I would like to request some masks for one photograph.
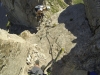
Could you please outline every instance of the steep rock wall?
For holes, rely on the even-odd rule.
[[[88,0],[83,0],[85,5],[87,18],[88,18],[90,26],[93,32],[95,33],[95,31],[100,25],[100,14],[99,16],[100,10],[100,1],[98,0],[90,0],[92,1]]]
[[[39,52],[44,51],[43,55],[44,54],[49,57],[45,58],[47,59],[44,59],[46,64],[51,60],[57,56],[57,54],[61,49],[62,48],[65,50],[62,55],[58,58],[59,60],[59,61],[53,64],[53,70],[52,75],[73,75],[73,71],[78,72],[78,69],[80,69],[88,71],[96,71],[99,75],[100,69],[100,62],[99,51],[100,46],[99,39],[99,31],[100,33],[99,26],[97,30],[95,25],[94,28],[92,25],[92,24],[90,19],[88,17],[90,24],[91,22],[91,27],[94,31],[96,28],[96,33],[91,39],[91,35],[92,35],[90,30],[89,27],[86,15],[85,16],[85,11],[83,3],[78,5],[72,6],[69,7],[61,13],[60,14],[58,18],[53,17],[53,19],[54,19],[58,19],[59,20],[57,21],[62,24],[59,24],[54,22],[54,20],[53,21],[53,23],[50,23],[48,27],[45,22],[43,25],[45,25],[42,29],[40,26],[40,31],[39,29],[38,33],[31,35],[32,34],[23,32],[20,36],[23,38],[16,38],[23,40],[23,41],[28,41],[29,43],[37,45],[36,48],[37,48],[35,52],[38,57],[40,57],[41,54],[37,54],[37,51],[40,50]],[[5,66],[5,62],[3,62],[4,65],[0,65],[2,75],[3,74],[12,75],[10,74],[19,75],[17,73],[15,74],[12,72],[7,72],[10,70],[6,69],[5,72],[3,69],[7,68]],[[23,44],[25,48],[26,51],[27,51],[27,48],[33,49],[34,45],[27,44],[31,46],[32,47],[26,47],[28,46]],[[26,52],[25,57],[23,62],[21,62],[25,64],[23,64],[23,66],[27,65],[25,63],[26,61],[25,61],[27,53],[27,52]],[[20,73],[20,71],[19,69],[23,69],[19,66],[17,67]],[[18,61],[19,64],[19,61],[17,57],[16,56],[14,63],[17,59]],[[65,55],[61,60],[59,59],[64,55]],[[9,67],[8,67],[11,71],[13,69]],[[86,10],[89,12],[92,10]],[[21,56],[23,56],[23,54],[18,55]],[[24,49],[22,45],[22,48],[20,49]],[[81,73],[84,75],[87,73],[83,74],[83,72]],[[44,62],[40,63],[43,64],[44,64]],[[11,63],[10,65],[13,63],[11,62],[9,63]],[[19,41],[16,42],[19,43]],[[11,49],[13,45],[12,44]],[[20,48],[19,45],[18,48]],[[13,65],[16,66],[16,64]],[[87,15],[89,14],[88,12]],[[2,36],[1,38],[3,39]],[[41,48],[43,49],[38,49]],[[34,60],[34,55],[33,58]],[[13,61],[12,58],[11,60]],[[91,2],[93,2],[92,0]],[[23,42],[25,43],[27,42]],[[9,53],[8,51],[7,53]],[[13,70],[15,71],[17,70]],[[59,73],[58,71],[59,69]],[[21,73],[20,75],[22,75]],[[94,21],[93,22],[94,24]],[[8,37],[9,39],[9,36]],[[2,46],[1,47],[2,49]],[[37,47],[38,46],[40,47]],[[6,52],[6,49],[5,50]],[[23,53],[23,50],[22,51]],[[41,58],[40,59],[41,61]],[[9,60],[10,62],[10,59]]]
[[[5,75],[5,74],[9,75],[13,74],[13,75],[18,75],[18,74],[21,68],[22,69],[20,73],[20,75],[27,75],[27,69],[28,69],[33,66],[35,60],[38,59],[39,59],[41,63],[41,67],[45,63],[46,66],[51,60],[52,62],[49,64],[51,65],[53,64],[53,60],[57,57],[59,58],[56,61],[61,59],[62,58],[67,64],[68,67],[66,69],[65,64],[65,63],[60,62],[60,66],[61,65],[60,68],[59,65],[55,64],[53,70],[54,68],[53,73],[55,75],[65,75],[66,73],[70,75],[73,75],[73,73],[77,72],[76,68],[74,68],[75,66],[80,67],[71,63],[74,61],[76,61],[78,60],[77,55],[79,55],[81,51],[81,50],[89,39],[90,39],[91,35],[91,33],[88,24],[87,20],[85,18],[84,5],[82,4],[78,4],[80,5],[72,6],[71,6],[67,8],[63,11],[56,14],[52,16],[51,17],[52,21],[50,23],[49,20],[48,20],[42,24],[37,33],[31,34],[30,32],[26,31],[20,34],[19,36],[12,34],[11,35],[7,33],[7,32],[1,30],[1,34],[0,34],[1,39],[5,40],[3,37],[3,36],[7,37],[7,35],[9,35],[9,37],[7,39],[9,39],[10,36],[10,39],[13,41],[15,41],[15,43],[19,43],[21,45],[17,47],[12,43],[11,44],[11,48],[13,48],[12,46],[14,45],[14,49],[13,50],[16,55],[17,52],[15,51],[19,50],[22,54],[18,54],[16,57],[12,58],[17,60],[12,60],[9,56],[8,60],[11,61],[9,64],[7,63],[9,70],[4,68],[6,68],[6,66],[1,70],[1,74]],[[26,61],[26,59],[28,56],[28,59],[30,55],[33,58],[29,61]],[[8,51],[9,48],[5,49],[7,47],[3,47],[5,50],[5,52]],[[63,49],[62,53],[58,56],[58,55],[61,50],[62,49]],[[13,67],[17,67],[18,71],[18,73],[17,70],[12,68],[13,65]],[[68,57],[63,58],[64,55],[68,55]],[[23,62],[22,60],[18,60],[19,57],[23,59]],[[1,65],[1,69],[2,68],[2,64],[6,64],[5,63],[4,61]],[[30,65],[26,65],[26,62],[29,63],[30,63]],[[11,71],[12,70],[17,73],[16,74],[15,74]],[[87,74],[86,73],[86,71],[84,74],[82,70],[83,75]],[[79,63],[75,62],[80,65],[81,65],[80,61]],[[64,71],[61,67],[63,65]],[[23,40],[23,43],[21,43],[21,40]],[[77,58],[74,58],[74,54],[75,56]],[[25,51],[27,53],[25,54],[24,51]],[[14,65],[13,62],[16,62]],[[21,65],[18,63],[21,62]],[[2,47],[1,50],[2,51],[3,51]],[[10,70],[11,72],[7,72]],[[70,53],[71,55],[69,58]],[[10,40],[7,40],[5,41],[8,41]],[[26,54],[24,56],[22,55]],[[72,16],[75,15],[74,17]],[[3,59],[2,57],[1,60]],[[69,61],[70,60],[71,60],[73,61]],[[76,9],[77,7],[77,11]],[[3,31],[4,33],[2,33]],[[65,59],[67,58],[67,60]],[[59,72],[58,71],[59,68]],[[14,39],[15,38],[17,39]],[[20,41],[17,41],[18,40]],[[12,53],[11,54],[12,56]]]
[[[88,71],[92,71],[96,70],[94,71],[99,72],[99,67],[98,69],[96,68],[97,66],[95,65],[99,65],[99,56],[95,57],[97,55],[99,55],[99,51],[97,51],[95,47],[92,45],[94,40],[94,43],[95,42],[94,38],[93,40],[91,40],[90,39],[92,36],[88,23],[87,19],[86,18],[84,5],[82,4],[80,4],[76,5],[70,6],[60,14],[58,21],[60,23],[65,23],[66,30],[67,28],[70,32],[71,31],[72,34],[77,37],[77,39],[72,41],[75,42],[76,42],[76,46],[71,49],[69,53],[65,55],[62,59],[57,62],[53,64],[53,68],[52,72],[53,71],[51,75],[72,75],[72,74],[76,69],[77,74],[80,70]],[[84,75],[84,72],[81,73]],[[85,75],[87,75],[86,72]],[[75,15],[77,16],[72,16]],[[67,44],[66,46],[68,46]]]
[[[5,31],[0,29],[0,74],[3,75],[9,75],[13,74],[16,75],[20,74],[20,73],[23,69],[23,68],[26,63],[25,64],[27,54],[27,50],[28,51],[26,47],[25,49],[26,44],[25,46],[25,40],[24,40],[16,35],[11,35],[9,34]]]
[[[50,13],[54,13],[59,11],[60,9],[65,7],[66,6],[64,2],[61,0],[58,1],[58,0],[57,1],[47,0],[48,1],[44,0],[1,0],[1,1],[6,9],[7,9],[8,12],[7,12],[9,20],[14,24],[18,25],[22,25],[34,27],[37,27],[38,25],[36,18],[35,9],[34,9],[36,5],[43,5],[41,4],[46,5],[47,5],[51,6],[51,10],[49,11],[49,15],[47,16],[50,16]]]
[[[14,24],[22,25],[29,26],[33,26],[33,27],[37,25],[34,13],[34,7],[38,4],[43,4],[43,1],[41,0],[39,0],[39,3],[38,0],[27,0],[29,1],[25,0],[21,1],[23,0],[2,0],[3,5],[4,5],[8,12],[7,12],[9,20]]]
[[[94,33],[94,36],[90,38],[88,42],[84,42],[86,43],[82,48],[80,47],[82,46],[78,47],[82,49],[77,50],[79,49],[77,49],[76,53],[75,50],[74,52],[75,48],[71,50],[71,51],[67,56],[66,54],[63,58],[53,65],[52,75],[56,75],[54,74],[61,75],[72,75],[70,74],[74,71],[71,69],[77,69],[77,71],[83,69],[81,70],[91,71],[89,72],[94,71],[100,75],[100,55],[99,57],[100,53],[100,46],[99,48],[100,44],[99,41],[100,35],[98,34],[100,34],[99,19],[99,11],[100,1],[98,0],[94,0],[88,1],[90,0],[84,0],[86,12],[86,16],[85,19],[87,19],[88,17],[89,24],[91,28],[91,29]],[[68,24],[65,20],[66,25],[69,24],[69,22]],[[70,28],[70,30],[72,29],[67,26],[69,30]],[[59,73],[58,71],[59,69]],[[87,75],[86,73],[85,75]],[[68,18],[68,15],[67,16]]]

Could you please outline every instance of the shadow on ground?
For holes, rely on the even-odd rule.
[[[6,25],[8,20],[6,16],[7,11],[5,9],[2,5],[0,1],[0,28],[6,30]]]
[[[37,30],[34,26],[34,28],[21,25],[14,25],[12,24],[9,28],[9,33],[14,34],[18,34],[18,35],[22,32],[26,30],[30,31],[30,33],[36,33],[37,31]]]
[[[69,53],[62,58],[62,59],[58,61],[54,64],[53,65],[53,70],[52,75],[72,75],[70,72],[72,68],[75,68],[77,65],[78,67],[82,65],[81,62],[81,57],[82,51],[83,53],[86,49],[86,47],[84,47],[88,44],[87,43],[92,36],[92,35],[87,19],[85,13],[85,9],[83,4],[79,4],[75,5],[72,5],[70,6],[60,13],[58,20],[58,23],[63,23],[65,24],[65,28],[69,31],[75,36],[78,37],[72,41],[72,43],[76,43],[75,47],[70,50],[70,53]],[[72,67],[74,63],[75,67],[73,67]],[[84,75],[83,73],[82,75]]]
[[[70,31],[73,35],[77,37],[78,38],[72,41],[73,43],[77,43],[77,45],[72,49],[73,51],[78,50],[76,51],[80,50],[81,46],[82,48],[84,44],[89,40],[92,35],[88,22],[86,17],[85,12],[84,5],[82,4],[78,4],[76,5],[70,6],[63,11],[59,16],[58,21],[60,23],[64,23],[65,24],[65,28],[69,30],[67,31]]]

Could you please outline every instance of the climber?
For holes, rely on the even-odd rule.
[[[46,7],[42,5],[39,5],[35,6],[35,12],[37,19],[38,22],[41,18],[42,20],[44,15],[43,11],[46,11],[50,9],[50,6],[46,6]]]
[[[39,60],[36,60],[35,63],[34,68],[33,66],[32,70],[29,71],[29,74],[32,75],[43,75],[43,72],[39,66]]]

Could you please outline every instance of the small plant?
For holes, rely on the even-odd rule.
[[[83,0],[73,0],[73,4],[83,3]]]
[[[65,7],[66,9],[67,5],[63,0],[48,0],[48,5],[50,5],[51,9],[50,9],[53,14],[59,11],[60,9],[60,7],[64,9]]]
[[[10,26],[10,21],[8,21],[6,25],[6,27]]]
[[[64,52],[65,49],[63,48],[61,48],[61,53]]]
[[[54,23],[53,26],[54,27],[58,25]]]
[[[51,10],[54,14],[55,13],[59,11],[59,8],[55,8],[54,6],[51,6]]]
[[[67,5],[61,0],[57,0],[59,5],[63,8],[66,8]]]

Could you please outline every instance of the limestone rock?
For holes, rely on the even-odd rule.
[[[12,75],[10,74],[18,75],[18,72],[20,74],[22,70],[23,72],[23,67],[25,66],[26,62],[25,63],[26,59],[27,51],[29,49],[25,48],[26,44],[25,46],[25,40],[24,40],[20,37],[19,37],[16,35],[9,34],[5,31],[0,29],[0,74],[3,75]]]
[[[23,39],[23,38],[18,36],[15,34],[10,34],[6,31],[0,29],[0,74],[3,75],[13,75],[11,74],[16,75],[28,75],[28,70],[34,66],[34,61],[38,59],[39,61],[40,59],[40,66],[44,65],[43,64],[43,63],[47,64],[47,56],[46,58],[45,53],[43,49],[37,45],[38,44],[32,43],[32,44],[27,41],[23,40],[29,38],[29,37],[27,37],[27,34],[26,35],[21,35],[27,38],[25,38]],[[27,31],[26,31],[26,33],[29,33]],[[30,34],[28,34],[30,36],[32,35]],[[30,64],[26,64],[28,63],[30,62]],[[25,32],[22,33],[25,34]]]

